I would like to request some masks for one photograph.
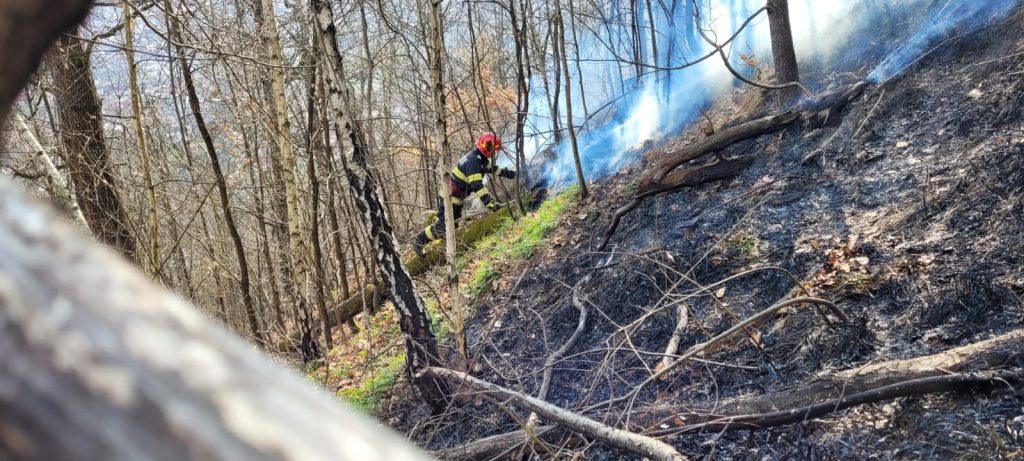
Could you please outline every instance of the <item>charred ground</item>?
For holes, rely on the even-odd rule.
[[[624,218],[606,253],[594,251],[611,214],[634,189],[645,164],[703,135],[696,125],[614,177],[594,183],[591,198],[565,213],[547,248],[520,267],[509,269],[478,302],[467,332],[476,377],[535,395],[547,356],[574,333],[579,315],[572,302],[574,288],[589,301],[589,323],[582,338],[556,367],[548,401],[575,411],[626,392],[654,371],[680,317],[679,300],[718,280],[758,267],[777,266],[794,275],[812,293],[837,303],[852,321],[826,323],[814,309],[789,310],[697,363],[686,365],[641,393],[637,407],[713,402],[735,396],[770,393],[811,380],[817,375],[880,361],[932,354],[1019,328],[1024,320],[1022,254],[1024,219],[1024,57],[1024,15],[1018,13],[1002,23],[958,39],[931,53],[904,76],[870,88],[830,125],[818,130],[799,125],[727,148],[720,156],[755,155],[756,161],[736,179],[650,198]],[[768,430],[682,435],[667,440],[693,458],[800,459],[983,459],[1024,457],[1024,401],[1010,392],[915,396],[857,407],[808,422]],[[528,413],[483,398],[433,418],[406,386],[399,386],[379,417],[434,450],[518,429]],[[784,271],[766,269],[685,301],[689,322],[681,337],[681,349],[703,341],[798,289]],[[772,104],[759,90],[746,90],[716,105],[709,115],[719,125],[770,113]],[[618,459],[630,456],[576,440],[558,456],[584,451],[586,459]],[[845,74],[810,74],[822,87],[858,80],[865,68]],[[587,413],[610,423],[622,422],[623,410]],[[648,429],[640,421],[630,421],[633,431]],[[537,451],[538,458],[551,458],[553,452]]]

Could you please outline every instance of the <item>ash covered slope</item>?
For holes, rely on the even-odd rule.
[[[836,302],[852,321],[829,328],[812,309],[792,310],[748,332],[746,336],[645,388],[634,410],[719,401],[748,394],[765,395],[804,383],[821,374],[877,362],[932,354],[1021,328],[1024,317],[1024,253],[1024,56],[1024,18],[1019,11],[1000,23],[951,41],[918,62],[908,73],[868,90],[847,108],[838,125],[812,131],[799,125],[727,148],[722,156],[755,155],[754,164],[736,179],[651,198],[625,217],[606,254],[594,252],[611,210],[624,202],[642,173],[639,166],[594,185],[594,200],[567,214],[553,239],[562,243],[508,274],[515,292],[494,292],[482,301],[467,333],[477,360],[477,377],[535,395],[545,359],[574,333],[577,316],[570,287],[575,286],[591,303],[590,323],[581,339],[555,370],[548,401],[575,411],[624,393],[655,371],[685,307],[688,321],[680,336],[681,350],[703,341],[792,293],[795,287],[784,273],[768,270],[731,282],[710,296],[688,297],[699,287],[755,267],[780,265],[816,294]],[[689,434],[666,439],[683,453],[697,458],[712,452],[723,458],[827,458],[988,459],[1021,455],[1024,401],[1005,391],[988,394],[937,394],[857,407],[813,421],[754,432]],[[385,419],[407,430],[420,443],[438,449],[521,428],[504,409],[484,400],[430,421],[407,417],[414,404],[397,401]],[[629,455],[572,440],[543,449],[534,447],[538,460],[585,450],[586,459],[620,459]],[[757,107],[758,91],[749,91],[717,106],[715,120],[735,119],[740,107]],[[648,154],[649,161],[702,135],[694,127],[674,143]],[[586,414],[622,425],[623,407],[611,412],[593,411]],[[527,413],[507,406],[524,421]]]

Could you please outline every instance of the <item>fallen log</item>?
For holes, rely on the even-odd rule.
[[[715,134],[697,141],[669,154],[667,158],[652,167],[653,174],[647,179],[641,181],[641,187],[661,182],[670,172],[687,162],[691,161],[713,152],[719,151],[739,142],[783,129],[801,118],[801,112],[788,112],[780,114],[761,118],[721,130]]]
[[[661,424],[655,429],[644,431],[649,435],[662,436],[709,431],[717,433],[740,430],[755,430],[803,422],[855,406],[898,398],[936,393],[972,391],[1024,384],[1024,368],[1000,372],[985,372],[939,376],[904,381],[799,407],[765,413],[727,416],[712,413],[706,414],[697,413],[676,415],[672,419],[675,424]]]
[[[0,377],[0,459],[203,459],[304,460],[424,459],[405,442],[298,377],[272,363],[249,344],[220,328],[194,307],[156,286],[127,262],[80,232],[36,199],[5,180],[0,180]]]
[[[980,387],[1021,383],[1024,373],[1019,366],[1024,347],[1024,330],[1017,330],[994,338],[929,356],[879,363],[841,372],[819,376],[807,383],[762,396],[739,398],[707,404],[689,404],[641,410],[641,425],[650,428],[650,432],[661,435],[709,430],[714,432],[726,430],[756,429],[800,422],[857,405],[912,395],[941,392],[949,392]]]
[[[475,391],[510,400],[523,407],[538,414],[562,427],[607,444],[613,447],[660,461],[679,461],[687,459],[671,446],[656,439],[609,426],[589,418],[527,395],[473,377],[465,373],[438,367],[430,367],[423,371],[435,377],[447,379],[453,383],[467,386]]]
[[[387,299],[385,293],[372,284],[366,284],[363,289],[328,310],[329,326],[333,327],[347,322],[363,311],[374,311],[383,305]],[[509,208],[504,208],[498,211],[484,214],[470,221],[457,231],[456,236],[459,248],[469,248],[493,232],[504,219],[508,217],[510,212]],[[412,277],[421,276],[433,267],[443,262],[445,258],[443,248],[438,245],[430,245],[424,249],[424,256],[411,255],[405,262],[406,267]],[[296,330],[278,342],[278,350],[290,350],[301,340],[301,332]]]
[[[598,251],[604,251],[611,237],[616,230],[622,217],[637,207],[646,197],[716,180],[709,177],[703,182],[693,182],[692,176],[704,173],[696,168],[673,173],[674,170],[686,163],[711,153],[720,151],[736,143],[778,131],[791,125],[802,118],[808,121],[808,126],[815,127],[840,122],[842,110],[851,102],[861,95],[867,86],[864,81],[830,91],[805,101],[791,111],[757,119],[724,129],[712,135],[697,141],[671,153],[657,164],[649,169],[650,173],[641,178],[639,187],[630,202],[616,211],[598,246]],[[747,165],[719,165],[721,176],[717,180],[732,178]],[[737,167],[736,171],[728,172],[729,167]]]

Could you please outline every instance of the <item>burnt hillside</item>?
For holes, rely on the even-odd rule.
[[[707,409],[736,398],[783,394],[824,376],[883,362],[935,354],[1017,330],[1024,321],[1022,255],[1024,220],[1024,58],[1024,14],[1018,12],[1002,22],[950,41],[915,64],[909,72],[879,85],[870,85],[834,119],[818,129],[800,121],[777,132],[738,143],[716,153],[724,159],[753,155],[753,163],[736,178],[647,198],[623,219],[605,251],[596,250],[613,211],[628,201],[650,165],[701,137],[710,122],[717,130],[779,110],[769,94],[749,87],[715,104],[707,116],[613,177],[592,184],[592,199],[573,205],[550,238],[554,245],[496,281],[493,289],[479,299],[467,332],[475,377],[532,395],[538,392],[546,359],[575,333],[581,303],[588,311],[588,322],[577,342],[555,365],[547,401],[606,423],[646,434],[668,434],[679,422],[644,419],[660,409],[699,404]],[[706,431],[666,436],[662,439],[693,459],[1006,459],[1024,456],[1024,401],[1004,387],[896,398],[858,406],[804,422],[759,430]],[[530,412],[483,397],[438,416],[431,416],[407,387],[399,386],[381,417],[426,447],[441,449],[520,429]],[[779,301],[799,294],[833,301],[848,321],[822,308],[790,306],[695,361],[688,362],[643,388],[634,401],[601,408],[587,408],[626,393],[655,373],[675,331],[682,352]],[[536,458],[629,459],[633,456],[588,439],[558,436],[526,448],[516,447],[498,455],[533,454]],[[862,80],[868,68],[853,62],[843,75],[816,70],[808,73],[821,91]],[[710,289],[703,288],[740,273],[744,275]]]

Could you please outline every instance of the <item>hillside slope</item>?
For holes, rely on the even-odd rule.
[[[828,326],[813,309],[789,310],[738,340],[644,389],[636,407],[653,408],[691,402],[715,402],[738,396],[771,394],[833,371],[854,369],[873,363],[936,353],[1020,328],[1024,321],[1022,251],[1024,223],[1024,61],[1018,55],[1024,47],[1024,15],[1019,13],[1004,22],[955,41],[925,57],[909,74],[870,88],[847,108],[839,125],[812,130],[799,125],[729,147],[720,156],[755,155],[755,163],[735,179],[651,198],[625,217],[606,252],[594,252],[612,210],[622,205],[637,183],[644,165],[702,135],[696,126],[616,176],[593,184],[593,199],[565,212],[548,248],[519,267],[508,269],[480,299],[467,333],[477,377],[531,394],[537,391],[546,358],[575,332],[578,316],[573,287],[590,302],[589,323],[579,341],[556,367],[548,400],[567,409],[580,409],[623,393],[653,373],[683,311],[688,321],[680,337],[681,350],[703,341],[790,294],[796,288],[784,271],[768,270],[737,279],[708,296],[688,296],[700,287],[753,268],[776,265],[791,273],[814,294],[835,302],[852,321]],[[1024,456],[1024,402],[1010,391],[989,393],[935,394],[861,406],[804,423],[757,431],[697,433],[667,438],[682,453],[695,458],[799,459],[992,459]],[[483,399],[434,418],[403,388],[379,416],[433,450],[519,429],[527,413]],[[761,91],[747,90],[715,106],[710,116],[717,121],[747,119],[769,112],[757,103]],[[586,459],[629,459],[629,455],[597,445],[571,441],[537,450],[539,459],[583,453]],[[618,413],[590,412],[593,417],[619,422]],[[857,80],[863,69],[841,79]]]

